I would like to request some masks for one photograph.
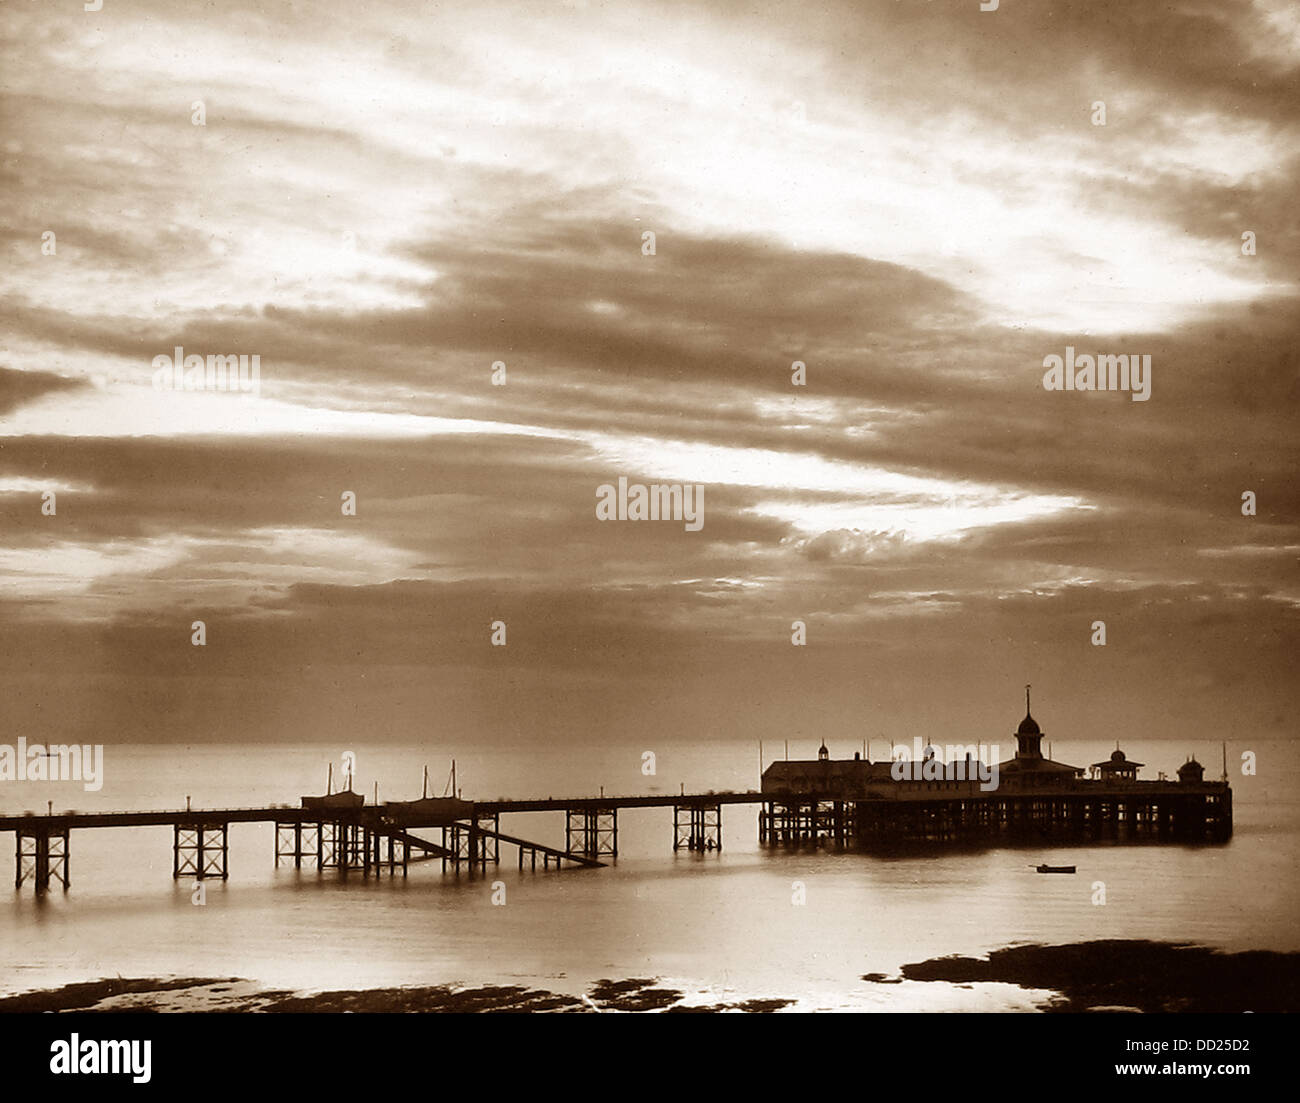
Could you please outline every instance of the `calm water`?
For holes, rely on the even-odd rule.
[[[192,882],[172,882],[170,827],[73,832],[71,843],[72,892],[36,898],[29,883],[0,908],[0,991],[13,992],[108,976],[243,976],[272,986],[310,989],[444,983],[520,983],[577,994],[596,978],[660,977],[698,1002],[763,997],[795,998],[801,1008],[956,1009],[1029,1008],[1034,997],[1010,986],[864,983],[863,973],[893,973],[904,963],[952,953],[977,954],[1013,943],[1136,937],[1188,941],[1232,949],[1299,950],[1300,758],[1291,742],[1229,743],[1236,835],[1226,847],[1070,846],[885,859],[854,854],[765,852],[756,845],[756,807],[724,809],[725,849],[721,855],[672,854],[671,809],[620,813],[620,858],[607,870],[517,871],[513,847],[485,877],[443,875],[437,862],[412,866],[407,881],[274,869],[273,827],[256,823],[231,827],[230,881],[208,881],[206,907],[191,904]],[[108,746],[104,790],[89,794],[76,784],[0,782],[0,809],[164,808],[244,806],[286,802],[324,790],[326,753],[299,747],[244,746],[175,748]],[[534,748],[458,753],[460,785],[466,797],[622,794],[757,788],[757,746],[716,744],[661,746],[654,778],[641,775],[641,748],[576,751],[563,761]],[[450,747],[357,748],[357,790],[370,795],[377,779],[381,800],[419,797],[422,764],[430,764],[431,792],[442,793]],[[1191,751],[1218,777],[1220,743],[1126,743],[1128,755],[1171,774]],[[503,830],[563,846],[562,814],[505,816]],[[1107,756],[1112,744],[1074,743],[1055,747],[1057,757],[1081,766]],[[1041,877],[1030,868],[1040,860],[1078,864],[1078,876]],[[1258,754],[1258,776],[1240,776],[1240,753],[1248,747]],[[1105,881],[1108,903],[1092,905],[1092,882]],[[504,881],[507,904],[492,905],[493,881]],[[805,885],[806,905],[791,903],[795,881]],[[815,747],[791,746],[791,756],[811,756]]]

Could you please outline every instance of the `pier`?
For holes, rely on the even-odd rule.
[[[73,812],[0,816],[0,831],[15,833],[15,888],[32,882],[37,892],[70,887],[71,832],[119,827],[171,827],[173,879],[229,879],[229,828],[246,822],[274,825],[276,865],[405,877],[413,863],[439,860],[442,870],[473,875],[501,863],[502,846],[515,850],[519,869],[596,869],[619,857],[619,812],[630,809],[671,809],[671,849],[718,854],[722,852],[724,807],[758,805],[758,842],[771,847],[887,848],[901,844],[1060,845],[1101,841],[1199,844],[1226,842],[1232,835],[1232,792],[1225,778],[1206,782],[1202,765],[1191,758],[1177,770],[1177,780],[1137,780],[1143,764],[1130,761],[1119,748],[1087,771],[1041,755],[1042,732],[1029,712],[1026,694],[1026,715],[1015,734],[1017,751],[992,780],[972,756],[942,763],[925,756],[911,774],[899,769],[900,758],[875,763],[856,753],[851,760],[833,760],[824,744],[815,760],[776,761],[763,770],[760,790],[648,796],[541,798],[471,801],[452,796],[371,805],[351,790],[301,799],[300,805],[169,811]],[[502,830],[501,817],[524,813],[556,813],[564,816],[563,848]]]
[[[965,747],[966,757],[940,760],[931,745],[909,762],[897,757],[874,763],[856,754],[852,760],[832,760],[824,743],[816,760],[773,762],[763,773],[762,788],[765,798],[759,817],[759,841],[776,845],[852,845],[865,849],[907,844],[967,843],[993,845],[1014,843],[1061,844],[1097,841],[1201,843],[1225,843],[1232,835],[1232,793],[1226,778],[1219,782],[1205,780],[1203,765],[1191,758],[1177,769],[1177,780],[1138,780],[1141,764],[1128,759],[1118,746],[1107,759],[1084,768],[1056,761],[1042,755],[1043,732],[1033,717],[1026,686],[1026,715],[1015,732],[1015,758],[998,765],[996,776]]]
[[[411,863],[440,860],[443,871],[474,873],[500,863],[502,845],[516,849],[519,868],[601,868],[618,855],[618,812],[625,809],[664,808],[673,810],[672,849],[721,852],[723,806],[761,803],[761,792],[680,795],[478,801],[444,797],[366,806],[362,796],[348,792],[303,800],[303,808],[284,805],[242,808],[135,811],[25,813],[0,817],[0,832],[13,831],[16,839],[15,888],[32,883],[38,892],[72,886],[69,870],[70,837],[73,831],[127,827],[171,827],[173,879],[229,879],[229,829],[235,824],[268,823],[275,827],[275,863],[347,873],[407,875]],[[565,818],[565,846],[561,848],[500,830],[503,813],[562,812]]]

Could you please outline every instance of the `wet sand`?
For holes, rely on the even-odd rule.
[[[1048,993],[1038,1006],[1045,1012],[1300,1012],[1300,955],[1262,951],[1226,953],[1195,945],[1137,940],[1107,940],[1054,946],[1032,945],[1008,947],[991,952],[986,959],[952,956],[904,965],[897,976],[866,974],[860,980],[877,985],[935,981],[965,988],[982,983],[1008,984]],[[597,981],[579,996],[516,985],[437,985],[315,992],[267,989],[242,978],[117,978],[74,984],[0,999],[0,1013],[93,1012],[433,1013],[574,1012],[763,1013],[797,1008],[795,999],[753,999],[730,1002],[698,1002],[653,977]]]
[[[1003,982],[1031,988],[1051,989],[1061,994],[1043,1008],[1048,1011],[1118,1011],[1220,1013],[1300,1011],[1300,954],[1265,951],[1226,953],[1195,945],[1138,940],[1106,940],[1058,946],[1027,945],[991,951],[987,959],[952,956],[903,966],[900,979],[956,983]]]
[[[189,978],[185,979],[144,978],[103,980],[0,998],[0,1013],[34,1013],[72,1011],[113,1012],[204,1012],[327,1013],[404,1012],[427,1013],[535,1012],[626,1012],[649,1011],[688,1012],[767,1012],[781,1009],[794,1001],[774,999],[707,1004],[686,1004],[683,991],[660,986],[655,979],[601,980],[581,997],[518,986],[420,986],[308,993],[264,989],[244,979]]]

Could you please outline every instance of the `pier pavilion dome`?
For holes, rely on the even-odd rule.
[[[1112,781],[1137,781],[1137,771],[1146,764],[1127,759],[1123,751],[1117,746],[1108,759],[1091,765],[1092,777]]]
[[[1038,724],[1031,715],[1030,706],[1029,686],[1026,686],[1026,715],[1019,725],[1015,734],[1017,744],[1016,759],[1041,759],[1041,744],[1042,732]]]
[[[1026,714],[1016,730],[1017,749],[1014,758],[1001,766],[1003,783],[1013,787],[1053,785],[1070,785],[1084,774],[1084,769],[1044,758],[1041,752],[1041,741],[1044,734],[1038,723],[1034,719],[1030,710],[1029,686],[1026,686]]]

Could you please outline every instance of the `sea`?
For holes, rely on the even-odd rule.
[[[835,1011],[1030,1011],[1052,994],[1008,985],[896,981],[901,965],[949,955],[980,956],[1003,946],[1146,938],[1238,950],[1300,951],[1300,755],[1293,741],[1228,741],[1226,763],[1234,794],[1235,834],[1225,845],[1120,845],[1012,846],[891,856],[760,847],[756,804],[723,808],[723,849],[710,853],[674,852],[670,807],[619,813],[619,855],[606,869],[518,869],[514,847],[501,846],[501,863],[478,875],[444,873],[438,861],[411,864],[407,878],[276,867],[273,826],[237,823],[230,828],[229,880],[206,880],[200,905],[191,879],[173,880],[171,827],[73,830],[70,846],[70,891],[7,888],[0,909],[0,993],[9,994],[113,977],[240,977],[269,988],[308,992],[415,985],[515,985],[580,996],[597,981],[652,978],[701,1006],[761,999],[789,1000],[789,1009]],[[328,748],[267,745],[107,745],[102,790],[89,792],[76,782],[0,781],[0,812],[132,810],[297,805],[301,795],[324,793],[331,764],[336,789],[353,754],[353,789],[382,801],[419,798],[427,766],[432,796],[446,792],[452,756],[465,799],[612,796],[757,789],[760,766],[785,747],[753,743],[665,742],[648,760],[641,748],[466,747],[425,744]],[[1221,741],[1137,742],[1123,746],[1148,778],[1173,773],[1193,753],[1217,779],[1226,758]],[[502,831],[563,847],[563,813],[504,815]],[[1055,747],[1056,758],[1082,767],[1107,757],[1114,744],[1080,742]],[[1077,865],[1076,875],[1037,875],[1038,862]],[[815,757],[816,746],[799,743],[790,757]]]

